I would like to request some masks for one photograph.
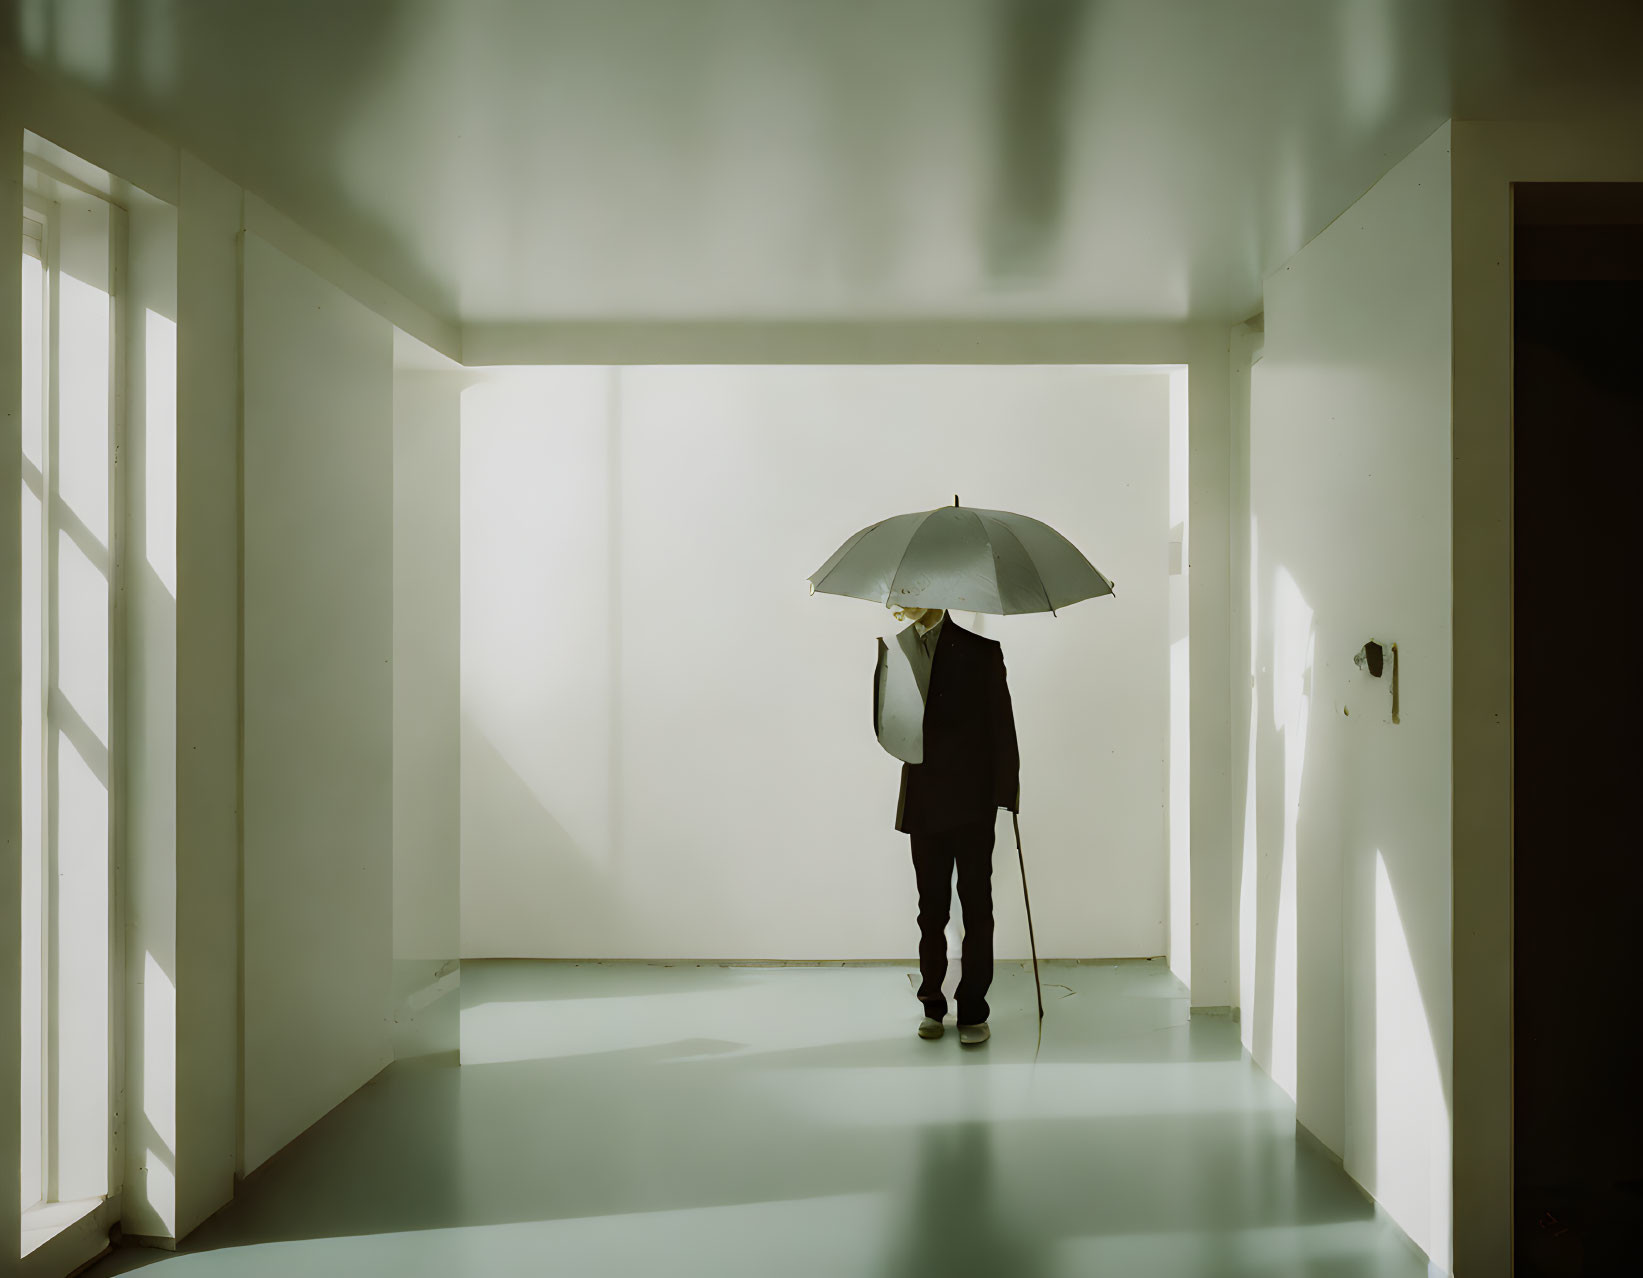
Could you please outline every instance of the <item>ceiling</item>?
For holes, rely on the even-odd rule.
[[[909,318],[1239,319],[1260,308],[1260,282],[1447,118],[1525,114],[1630,97],[1643,44],[1643,6],[1471,0],[232,0],[18,0],[18,37],[27,59],[102,96],[125,114],[180,142],[439,316],[466,323],[547,320]]]

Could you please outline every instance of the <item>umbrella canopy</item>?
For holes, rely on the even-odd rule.
[[[863,599],[889,606],[936,608],[1004,615],[1053,611],[1085,599],[1113,593],[1114,586],[1067,539],[1043,522],[1012,512],[963,507],[955,505],[895,516],[854,533],[809,579],[814,591]]]

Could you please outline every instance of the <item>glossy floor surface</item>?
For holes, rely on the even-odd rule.
[[[936,1042],[915,1036],[918,1013],[906,968],[468,962],[462,969],[463,1066],[396,1063],[246,1181],[237,1200],[196,1232],[178,1255],[124,1247],[88,1271],[97,1277],[147,1267],[154,1278],[218,1275],[506,1275],[914,1278],[919,1275],[1330,1276],[1334,1278],[1414,1278],[1426,1263],[1321,1150],[1295,1135],[1292,1103],[1241,1051],[1236,1021],[1189,1016],[1183,989],[1160,961],[1043,965],[1046,1015],[1039,1038],[1029,964],[998,965],[989,1043],[962,1047],[952,1027]]]

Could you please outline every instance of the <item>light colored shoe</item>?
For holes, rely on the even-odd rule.
[[[938,1039],[944,1034],[943,1021],[929,1017],[924,1017],[918,1027],[918,1036],[924,1039]]]
[[[983,1022],[975,1025],[962,1025],[958,1027],[961,1044],[975,1045],[987,1041],[990,1036],[990,1031],[987,1023]]]

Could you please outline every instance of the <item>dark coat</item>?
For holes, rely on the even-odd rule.
[[[948,613],[938,636],[923,717],[923,763],[903,765],[895,829],[909,833],[932,833],[973,822],[992,820],[1000,806],[1019,812],[1019,756],[1005,666],[999,643],[959,627]]]

